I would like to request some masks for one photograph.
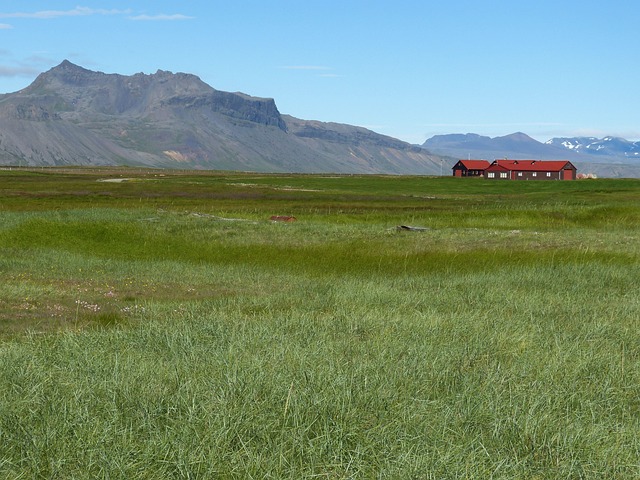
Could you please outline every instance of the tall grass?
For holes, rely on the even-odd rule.
[[[231,179],[204,176],[188,177],[191,198],[182,197],[187,176],[167,179],[156,207],[121,193],[111,204],[84,205],[62,185],[55,196],[41,198],[32,210],[29,195],[0,214],[0,326],[0,475],[5,478],[631,478],[640,477],[640,317],[637,206],[626,182],[526,185],[511,209],[503,197],[508,187],[459,180],[373,177],[325,179],[318,177],[238,176]],[[266,220],[283,199],[264,198],[238,205],[234,188],[218,200],[201,201],[214,183],[234,183],[332,188],[329,195],[309,191],[297,223],[286,225]],[[437,209],[421,209],[399,191],[436,190],[443,196]],[[428,231],[403,233],[394,228],[409,216]],[[608,201],[589,201],[588,190],[607,190]],[[466,187],[473,208],[465,211],[457,197]],[[378,198],[370,203],[350,203],[351,195]],[[64,179],[76,188],[84,173]],[[345,213],[325,210],[327,200]],[[548,217],[544,212],[562,212],[562,219]],[[603,208],[607,215],[586,214]],[[16,192],[4,186],[5,198]]]

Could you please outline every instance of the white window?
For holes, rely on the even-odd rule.
[[[533,172],[532,175],[533,177],[537,177],[537,172]]]
[[[507,172],[501,172],[500,174],[500,178],[508,178],[508,176]]]
[[[495,173],[493,172],[488,172],[487,177],[489,178],[493,178],[495,177]]]
[[[551,172],[546,172],[546,176],[549,177],[551,177]]]
[[[522,172],[518,172],[517,176],[518,175],[520,177],[522,177],[523,173]]]

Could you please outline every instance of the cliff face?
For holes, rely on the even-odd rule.
[[[56,67],[39,75],[32,84],[18,92],[0,96],[0,164],[43,165],[143,165],[155,167],[297,172],[436,174],[440,171],[440,159],[419,148],[359,127],[302,120],[280,114],[274,100],[215,90],[194,75],[159,70],[153,74],[140,73],[128,76],[95,72],[65,61]]]
[[[286,131],[286,125],[279,112],[273,99],[261,99],[239,94],[220,91],[214,91],[208,94],[200,95],[179,95],[170,98],[161,104],[174,108],[193,109],[200,109],[221,114],[233,118],[270,126],[275,126]]]

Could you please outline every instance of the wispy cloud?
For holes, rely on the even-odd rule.
[[[46,51],[39,52],[34,52],[34,54],[30,56],[25,59],[25,63],[31,65],[45,66],[52,65],[56,60],[56,58],[47,56],[50,54]]]
[[[281,68],[289,70],[305,70],[316,71],[331,70],[331,67],[312,65],[288,65],[290,66],[285,66],[281,67]]]
[[[0,23],[0,30],[7,29],[12,29],[13,27],[12,25],[8,24],[6,24]]]
[[[182,14],[142,14],[134,15],[133,9],[100,9],[78,6],[68,10],[43,10],[32,12],[0,12],[0,18],[31,19],[55,19],[65,17],[93,16],[97,15],[104,16],[128,16],[127,19],[138,21],[166,21],[189,20],[195,18],[190,16]],[[11,26],[6,24],[0,24],[0,28],[11,28]]]
[[[4,13],[0,12],[0,18],[24,18],[47,19],[51,19],[63,17],[92,16],[90,15],[121,15],[130,14],[132,10],[102,9],[96,9],[79,6],[73,9],[67,10],[44,10],[33,12],[22,12]]]
[[[12,77],[17,77],[37,75],[41,71],[38,69],[33,67],[25,66],[6,66],[0,65],[0,78]]]
[[[181,14],[173,14],[169,15],[165,14],[150,15],[144,14],[139,15],[129,16],[128,19],[136,21],[175,21],[190,20],[196,18],[194,17]]]
[[[0,65],[0,78],[33,77],[42,72],[44,67],[52,64],[55,60],[46,56],[47,52],[39,52],[20,61],[16,61],[8,50],[0,49],[0,61],[3,61]]]

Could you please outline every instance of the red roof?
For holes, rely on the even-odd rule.
[[[488,161],[484,160],[461,160],[457,163],[461,164],[468,169],[475,170],[483,170],[489,167],[490,163]]]
[[[495,160],[491,165],[491,167],[499,167],[511,171],[562,171],[567,165],[572,166],[570,162],[565,160],[555,161],[529,160],[510,160],[506,159],[504,160]]]

